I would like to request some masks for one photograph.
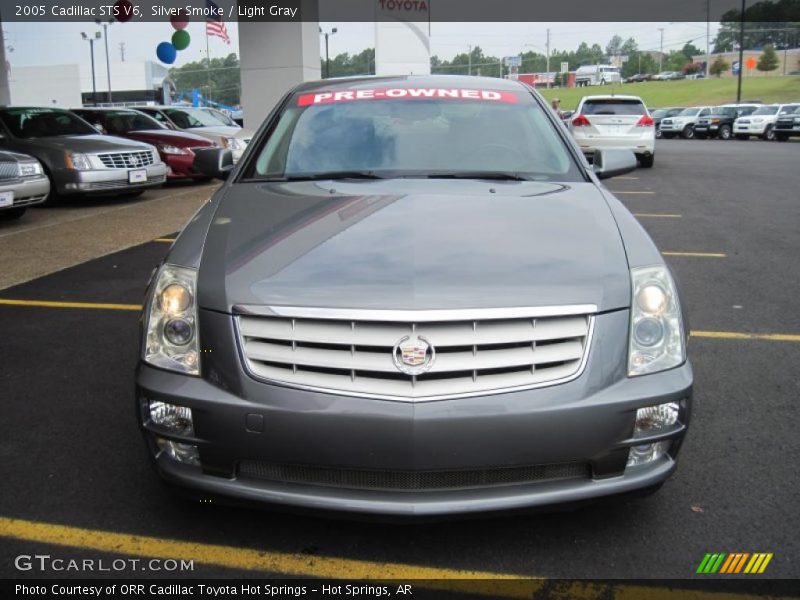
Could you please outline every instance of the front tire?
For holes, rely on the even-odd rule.
[[[682,131],[681,133],[681,137],[685,139],[693,139],[695,136],[694,129],[691,125],[687,125]]]
[[[774,126],[770,124],[766,128],[764,132],[761,136],[763,140],[770,141],[775,140]]]
[[[723,140],[727,140],[731,139],[732,135],[732,128],[728,125],[722,125],[719,130],[719,138]]]
[[[655,159],[654,153],[650,155],[645,155],[639,156],[639,163],[642,168],[652,168],[654,164],[654,157]]]

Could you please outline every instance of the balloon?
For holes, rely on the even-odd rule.
[[[130,0],[118,0],[114,5],[114,11],[113,13],[116,20],[123,23],[129,21],[134,15],[134,9]]]
[[[174,45],[169,42],[161,42],[156,48],[156,55],[160,61],[166,64],[171,64],[175,62],[177,55],[177,51]]]
[[[180,51],[185,49],[190,45],[191,38],[188,32],[184,30],[179,30],[174,32],[171,39],[172,43],[176,50]]]
[[[178,9],[178,11],[169,18],[174,29],[179,30],[184,30],[188,25],[189,21],[184,15],[183,9]]]

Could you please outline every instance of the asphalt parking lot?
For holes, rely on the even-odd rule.
[[[550,578],[692,578],[705,552],[766,552],[775,554],[763,578],[797,578],[800,552],[800,480],[795,462],[800,446],[797,430],[800,346],[799,189],[800,143],[660,140],[654,168],[607,181],[607,186],[635,213],[673,265],[685,293],[692,333],[689,349],[696,375],[693,421],[675,474],[654,497],[604,502],[570,511],[487,519],[397,524],[349,521],[193,503],[178,498],[158,480],[148,464],[134,414],[133,369],[137,359],[137,311],[148,275],[168,249],[168,241],[149,241],[0,291],[2,418],[0,422],[0,479],[6,492],[0,495],[0,577],[61,576],[70,574],[15,570],[14,556],[43,551],[66,557],[118,556],[179,556],[185,551],[195,558],[195,571],[172,576],[217,577],[271,573],[284,576],[463,577],[465,571]],[[16,256],[7,251],[22,232],[9,234],[0,223],[0,272],[11,268]],[[48,244],[48,233],[40,228],[39,243]],[[180,540],[185,545],[165,545],[165,540]]]

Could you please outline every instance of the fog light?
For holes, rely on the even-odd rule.
[[[196,466],[200,466],[199,453],[198,449],[196,445],[180,443],[160,438],[156,438],[156,442],[158,447],[161,451],[166,452],[169,457],[174,460],[181,463]]]
[[[638,409],[636,415],[636,419],[634,431],[634,435],[645,435],[654,434],[669,428],[677,423],[679,411],[679,406],[677,402],[671,402],[663,404]]]
[[[669,447],[669,441],[663,441],[650,444],[635,446],[630,448],[629,454],[626,466],[629,467],[648,463],[656,460],[665,454]]]
[[[192,413],[190,408],[159,401],[150,401],[149,405],[151,421],[156,425],[172,433],[179,435],[194,436]]]

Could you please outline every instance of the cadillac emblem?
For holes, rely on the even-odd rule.
[[[426,338],[419,336],[404,336],[395,345],[393,349],[393,361],[398,370],[406,374],[414,376],[422,374],[428,371],[433,365],[435,358],[435,349]]]

